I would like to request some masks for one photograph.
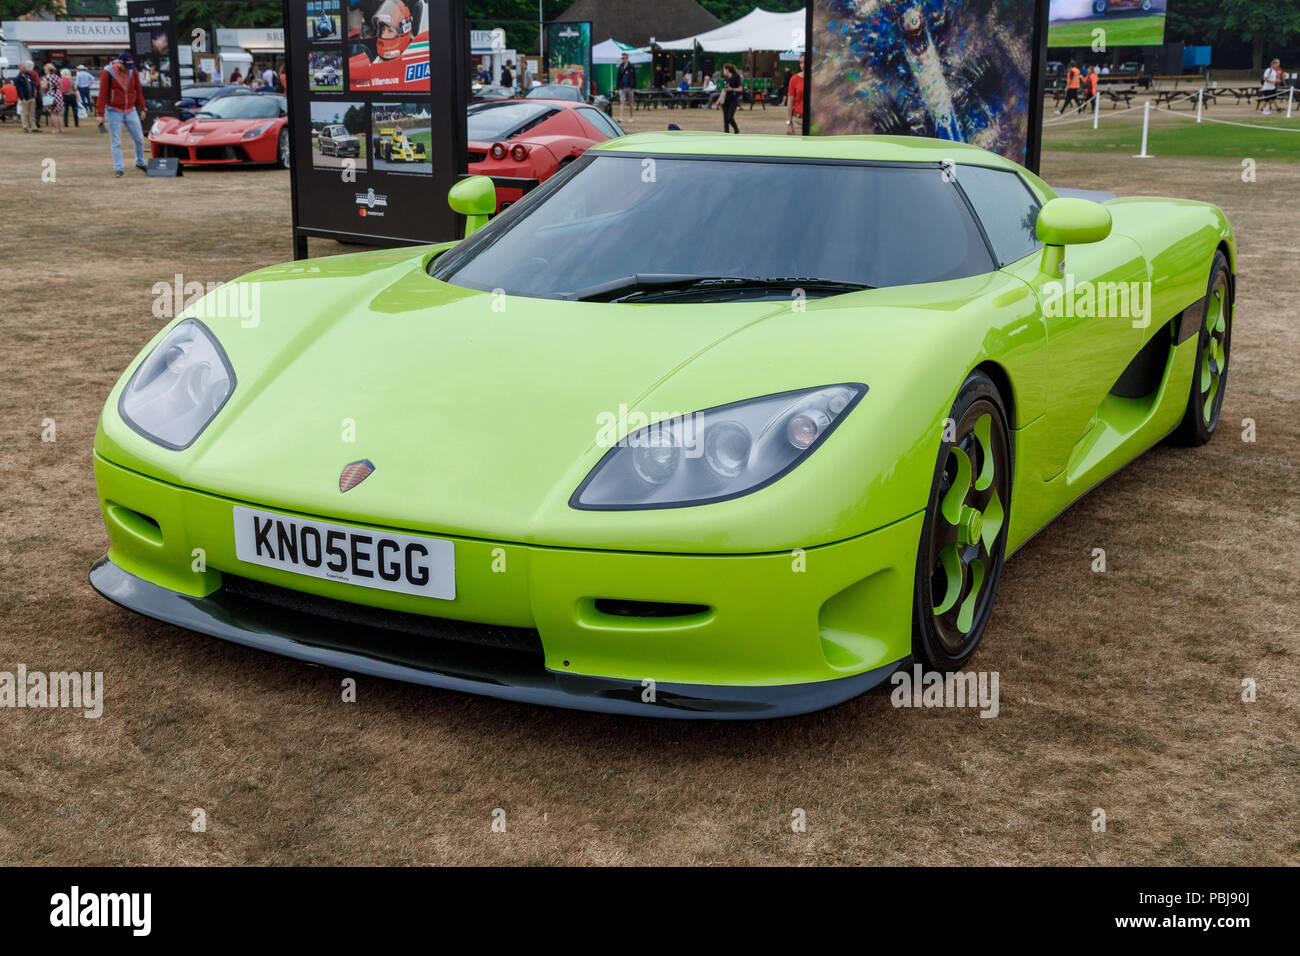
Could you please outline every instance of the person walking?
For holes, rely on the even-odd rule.
[[[104,128],[106,121],[110,137],[110,146],[116,177],[124,176],[121,146],[121,132],[124,124],[131,134],[135,150],[136,167],[142,171],[148,170],[144,155],[142,123],[146,113],[146,106],[139,77],[134,67],[133,55],[125,50],[101,72],[96,110],[100,129]]]
[[[1081,107],[1079,100],[1079,93],[1081,82],[1081,72],[1078,68],[1075,61],[1070,60],[1066,80],[1066,95],[1062,108],[1055,111],[1058,115],[1069,108],[1070,104],[1074,104],[1076,113]]]
[[[805,64],[805,55],[800,53],[799,62],[799,71],[787,80],[785,96],[787,107],[787,134],[794,135],[801,135],[803,131]]]
[[[1279,59],[1275,58],[1271,61],[1270,65],[1263,74],[1261,94],[1257,103],[1257,110],[1262,106],[1262,114],[1269,115],[1272,101],[1276,98],[1278,88],[1283,83],[1284,74],[1281,68]]]
[[[507,89],[513,89],[514,85],[513,66],[513,60],[508,60],[502,68],[500,76],[500,85]]]
[[[1090,69],[1087,75],[1086,82],[1086,88],[1088,96],[1087,104],[1091,105],[1098,95],[1099,74],[1098,67],[1094,65]]]
[[[60,77],[56,68],[52,62],[46,62],[44,69],[44,75],[42,79],[42,105],[49,118],[53,131],[57,134],[62,132],[63,97]]]
[[[75,84],[77,95],[84,112],[88,115],[93,108],[90,92],[93,78],[84,64],[78,64],[75,79]]]
[[[742,82],[739,72],[732,64],[728,63],[723,66],[724,74],[724,96],[722,105],[723,113],[723,133],[732,132],[739,134],[739,128],[735,121],[735,113],[740,103]]]
[[[618,91],[619,107],[619,122],[631,122],[630,113],[634,113],[634,92],[636,85],[636,72],[630,61],[627,53],[622,53],[618,67],[615,87]]]
[[[60,72],[60,84],[63,101],[63,126],[67,128],[70,110],[74,126],[79,127],[78,100],[75,91],[72,70],[64,67]]]
[[[24,132],[36,132],[36,114],[37,98],[39,94],[39,86],[33,82],[31,69],[32,63],[28,61],[19,72],[15,80],[21,124]]]

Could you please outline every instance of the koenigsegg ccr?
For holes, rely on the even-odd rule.
[[[499,215],[490,179],[462,179],[449,198],[470,232],[463,241],[318,259],[263,269],[207,296],[157,334],[111,390],[95,440],[94,468],[110,549],[90,575],[99,592],[127,608],[192,630],[340,669],[523,701],[663,717],[758,718],[816,710],[864,692],[914,656],[936,670],[963,668],[986,635],[1005,559],[1082,494],[1160,440],[1196,446],[1214,434],[1223,402],[1233,318],[1235,242],[1223,212],[1201,201],[1063,196],[1023,168],[978,148],[923,138],[735,136],[657,132],[602,142]]]

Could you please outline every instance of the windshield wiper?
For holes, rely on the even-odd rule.
[[[874,288],[866,284],[813,277],[760,277],[672,274],[633,274],[583,288],[561,297],[581,301],[623,301],[639,296],[682,291],[737,291],[749,288],[810,288],[840,292],[859,291]]]

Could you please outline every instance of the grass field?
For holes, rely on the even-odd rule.
[[[164,321],[150,313],[158,281],[221,281],[291,258],[289,172],[198,168],[177,179],[113,178],[107,143],[88,123],[63,135],[31,135],[0,125],[0,191],[24,248],[61,251],[4,270],[0,410],[0,670],[103,670],[106,700],[98,721],[70,711],[0,708],[0,864],[966,864],[1161,864],[1294,865],[1300,857],[1300,675],[1294,557],[1300,522],[1292,492],[1300,473],[1299,244],[1295,231],[1300,165],[1260,153],[1256,182],[1240,179],[1241,148],[1177,159],[1155,138],[1155,160],[1130,160],[1128,145],[1082,152],[1077,126],[1050,130],[1041,171],[1052,184],[1215,201],[1231,216],[1239,241],[1237,310],[1221,432],[1203,449],[1154,448],[1070,509],[1008,562],[987,636],[971,667],[1000,673],[1001,714],[989,720],[969,710],[898,710],[879,692],[821,713],[768,724],[680,724],[542,709],[359,677],[357,703],[342,702],[341,674],[224,643],[130,614],[95,595],[85,577],[106,547],[89,457],[97,418],[112,383]],[[629,129],[721,128],[718,111],[639,111]],[[740,111],[745,131],[781,131],[783,111]],[[313,256],[358,251],[313,238]],[[1092,573],[1095,547],[1107,550],[1107,573]],[[791,832],[794,809],[807,811],[807,833]],[[1241,701],[1244,678],[1259,684],[1255,703]],[[207,832],[191,831],[193,809],[206,811]],[[492,832],[494,808],[506,811],[507,832]],[[1092,830],[1095,808],[1107,813],[1106,832]],[[57,441],[41,441],[47,418],[57,424]],[[49,158],[57,161],[57,181],[41,181]],[[1243,441],[1244,420],[1256,423],[1255,441]]]
[[[1100,28],[1105,31],[1106,47],[1159,45],[1163,40],[1165,14],[1153,14],[1148,16],[1125,16],[1097,17],[1056,23],[1050,26],[1048,37],[1049,48],[1091,48],[1094,41],[1094,31]]]
[[[1195,123],[1195,104],[1181,103],[1170,112],[1152,110],[1147,152],[1159,156],[1200,157],[1225,160],[1249,158],[1293,162],[1300,161],[1300,105],[1299,101],[1290,121],[1278,111],[1265,116],[1248,106],[1220,105],[1203,109],[1203,123]],[[1134,99],[1139,108],[1127,111],[1113,110],[1105,103],[1101,105],[1098,130],[1092,130],[1090,113],[1060,117],[1049,114],[1044,130],[1044,149],[1066,152],[1083,152],[1126,157],[1139,153],[1141,143],[1142,121],[1141,100]]]

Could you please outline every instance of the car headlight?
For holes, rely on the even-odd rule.
[[[162,130],[161,120],[156,119],[150,129],[149,135],[152,136],[160,134]]]
[[[693,506],[749,494],[781,478],[812,453],[868,390],[864,384],[849,383],[769,395],[670,418],[631,432],[610,449],[573,494],[569,505],[580,510],[634,510]]]
[[[244,138],[254,138],[261,135],[273,125],[273,120],[272,122],[268,122],[257,127],[249,130],[244,133]]]
[[[186,449],[213,419],[227,401],[236,384],[235,375],[220,345],[203,323],[195,319],[186,319],[175,325],[140,364],[122,392],[118,404],[119,414],[130,427],[153,442],[173,450]]]

